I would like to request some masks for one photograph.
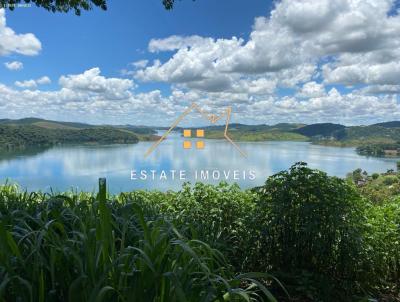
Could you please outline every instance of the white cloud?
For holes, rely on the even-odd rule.
[[[396,95],[367,95],[361,91],[354,91],[350,93],[344,94],[333,88],[328,91],[321,84],[311,81],[304,84],[300,90],[301,97],[295,96],[278,97],[274,95],[275,83],[263,79],[243,80],[237,80],[230,91],[207,92],[196,90],[184,90],[173,88],[170,96],[163,96],[161,92],[157,90],[144,93],[134,93],[130,85],[119,85],[117,80],[124,80],[116,78],[106,78],[99,72],[87,71],[76,75],[65,76],[60,88],[52,91],[32,90],[27,89],[19,90],[0,84],[0,110],[12,118],[33,115],[51,119],[66,120],[77,120],[96,123],[162,125],[168,125],[194,101],[212,112],[217,112],[230,105],[233,109],[232,121],[246,123],[264,123],[273,124],[279,122],[296,122],[313,123],[326,121],[350,124],[364,124],[387,120],[393,120],[400,119],[400,106]],[[78,79],[101,77],[104,88],[92,87],[92,81],[83,81],[83,85],[77,85]],[[204,125],[204,121],[198,117],[189,117],[193,123]],[[109,91],[118,91],[119,98]]]
[[[20,81],[16,81],[15,84],[17,86],[21,88],[27,88],[31,89],[32,88],[36,88],[37,86],[37,84],[35,80],[31,79],[31,80]]]
[[[10,28],[6,26],[5,10],[0,8],[0,56],[9,55],[7,54],[15,53],[32,56],[32,55],[36,55],[40,52],[41,48],[41,44],[39,40],[31,33],[23,34],[17,34]]]
[[[108,98],[117,99],[121,99],[129,97],[130,93],[129,89],[134,88],[134,84],[132,80],[127,79],[113,78],[107,78],[100,75],[101,72],[99,68],[93,68],[88,70],[81,74],[73,75],[61,76],[59,80],[59,84],[63,87],[71,90],[83,92],[100,93],[106,94]]]
[[[399,94],[400,92],[400,85],[371,85],[359,90],[361,92],[359,93],[368,94]]]
[[[195,36],[184,37],[174,36],[163,39],[154,39],[149,42],[150,52],[169,51],[177,51],[165,62],[156,61],[153,65],[147,66],[136,73],[136,77],[143,81],[157,81],[183,84],[187,87],[207,91],[215,91],[216,87],[220,89],[226,89],[235,85],[237,80],[256,75],[267,80],[272,80],[278,76],[277,87],[300,85],[310,80],[315,73],[318,64],[322,64],[324,80],[328,83],[339,83],[347,85],[362,84],[393,85],[397,83],[400,73],[399,67],[400,55],[400,15],[389,16],[388,13],[394,4],[394,0],[361,1],[357,0],[339,0],[335,1],[325,0],[283,0],[278,2],[269,17],[257,17],[248,41],[236,38],[226,39],[217,39]]]
[[[17,87],[29,89],[33,89],[40,85],[50,84],[51,82],[50,78],[46,76],[44,76],[42,77],[37,79],[33,79],[22,81],[16,81],[15,84]]]
[[[212,39],[208,38],[204,38],[196,35],[192,36],[185,37],[175,35],[162,39],[152,39],[149,43],[148,48],[150,52],[171,51],[175,50],[189,47],[194,46],[201,45],[207,40],[211,41]]]
[[[132,66],[136,68],[142,68],[146,67],[149,61],[144,59],[142,60],[141,60],[131,63]]]
[[[23,69],[23,63],[18,61],[13,61],[11,62],[5,62],[4,64],[7,69],[12,70],[19,70]]]
[[[311,98],[321,97],[325,95],[326,95],[324,85],[317,83],[314,81],[310,81],[312,82],[305,83],[300,90],[297,95],[300,97]]]
[[[41,85],[50,84],[51,82],[50,78],[46,76],[44,76],[36,80],[36,83]]]

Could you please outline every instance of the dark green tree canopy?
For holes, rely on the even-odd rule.
[[[98,7],[104,10],[107,10],[107,5],[106,0],[0,0],[0,7],[6,8],[12,10],[20,4],[23,3],[36,5],[37,7],[41,7],[49,11],[54,12],[68,12],[72,9],[76,15],[80,15],[82,10],[90,10],[94,7]],[[162,3],[167,10],[169,10],[173,8],[175,0],[162,0]]]

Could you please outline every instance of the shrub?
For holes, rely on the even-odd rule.
[[[360,280],[359,270],[363,244],[362,240],[364,221],[362,200],[353,187],[349,185],[343,180],[336,177],[329,177],[323,172],[311,169],[304,163],[297,163],[288,170],[281,172],[269,178],[260,190],[262,195],[256,211],[259,216],[259,225],[261,229],[261,243],[263,254],[259,258],[261,267],[266,268],[270,266],[273,272],[282,277],[286,284],[292,283],[292,290],[297,290],[307,294],[312,299],[332,297],[334,301],[351,297],[351,293],[356,292],[357,280]],[[284,278],[290,274],[291,278]]]

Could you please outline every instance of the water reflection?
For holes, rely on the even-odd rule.
[[[182,148],[183,140],[180,135],[174,134],[162,143],[148,158],[144,158],[145,153],[152,143],[148,141],[133,145],[93,146],[74,146],[56,147],[45,150],[41,149],[29,150],[12,154],[0,154],[0,181],[4,182],[7,178],[30,190],[43,190],[47,191],[51,188],[62,191],[73,188],[92,191],[96,190],[97,178],[102,177],[107,177],[111,192],[127,191],[141,188],[166,190],[171,189],[179,189],[184,181],[178,179],[156,180],[131,180],[131,170],[155,170],[159,171],[180,170],[185,170],[188,181],[194,182],[194,170],[208,170],[231,171],[235,170],[254,171],[256,176],[255,180],[245,179],[238,181],[241,187],[252,187],[262,184],[269,175],[288,168],[295,162],[306,161],[311,167],[321,169],[331,175],[343,177],[349,172],[359,167],[371,172],[381,172],[395,168],[397,159],[393,158],[369,158],[357,155],[353,148],[342,148],[318,146],[302,142],[272,142],[240,143],[241,148],[247,153],[247,158],[242,157],[226,140],[205,140],[205,149],[200,150],[194,149],[186,150]],[[210,179],[208,182],[217,183]]]

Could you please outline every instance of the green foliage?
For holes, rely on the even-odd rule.
[[[280,276],[292,276],[287,281],[293,289],[303,291],[307,283],[308,288],[307,292],[308,298],[317,299],[328,296],[334,297],[343,301],[357,291],[355,282],[348,284],[348,280],[361,280],[358,273],[362,250],[362,237],[365,221],[363,217],[363,203],[357,192],[342,179],[327,176],[324,172],[310,169],[303,163],[298,163],[286,171],[281,172],[269,178],[261,190],[263,194],[257,212],[263,228],[261,229],[263,250],[268,251],[262,259],[261,266],[265,267],[271,265],[272,270]],[[291,280],[296,275],[298,280]]]
[[[0,0],[0,5],[13,11],[17,4],[24,3],[32,3],[38,7],[40,7],[52,12],[61,12],[65,13],[70,11],[70,9],[74,11],[76,15],[80,15],[82,10],[92,10],[93,6],[98,7],[106,11],[107,7],[106,0]]]
[[[389,171],[386,173],[381,174],[375,173],[370,176],[364,171],[363,173],[361,169],[357,169],[351,173],[348,178],[351,182],[357,185],[357,189],[360,194],[373,203],[377,203],[381,204],[387,202],[389,202],[395,198],[400,195],[400,175],[393,172],[395,171]]]
[[[400,197],[380,205],[370,205],[366,213],[368,222],[364,239],[365,248],[364,249],[364,266],[362,270],[365,274],[364,278],[365,283],[369,283],[368,288],[374,293],[380,291],[375,282],[376,278],[383,280],[388,292],[392,292],[400,298],[400,208]]]
[[[264,296],[265,300],[276,301],[260,279],[270,278],[267,274],[255,273],[239,274],[235,275],[221,253],[206,243],[194,237],[188,239],[172,224],[162,217],[150,215],[153,211],[142,203],[140,207],[135,201],[126,196],[121,196],[116,200],[104,200],[104,194],[99,195],[100,199],[96,199],[89,194],[50,196],[39,193],[21,193],[13,186],[3,186],[0,190],[0,301],[126,301],[133,299],[141,301],[253,301]]]
[[[228,258],[238,271],[254,270],[257,267],[251,265],[250,257],[255,254],[251,251],[255,236],[254,228],[251,224],[253,219],[256,204],[257,194],[249,191],[243,191],[236,185],[229,186],[225,182],[215,186],[198,183],[192,188],[189,184],[184,185],[182,190],[178,192],[167,192],[169,193],[138,191],[128,194],[129,197],[146,204],[150,204],[156,213],[165,215],[172,220],[178,225],[183,225],[187,230],[186,235],[198,237],[221,250]]]
[[[379,173],[374,173],[371,175],[372,179],[374,179],[375,180],[379,178]]]

